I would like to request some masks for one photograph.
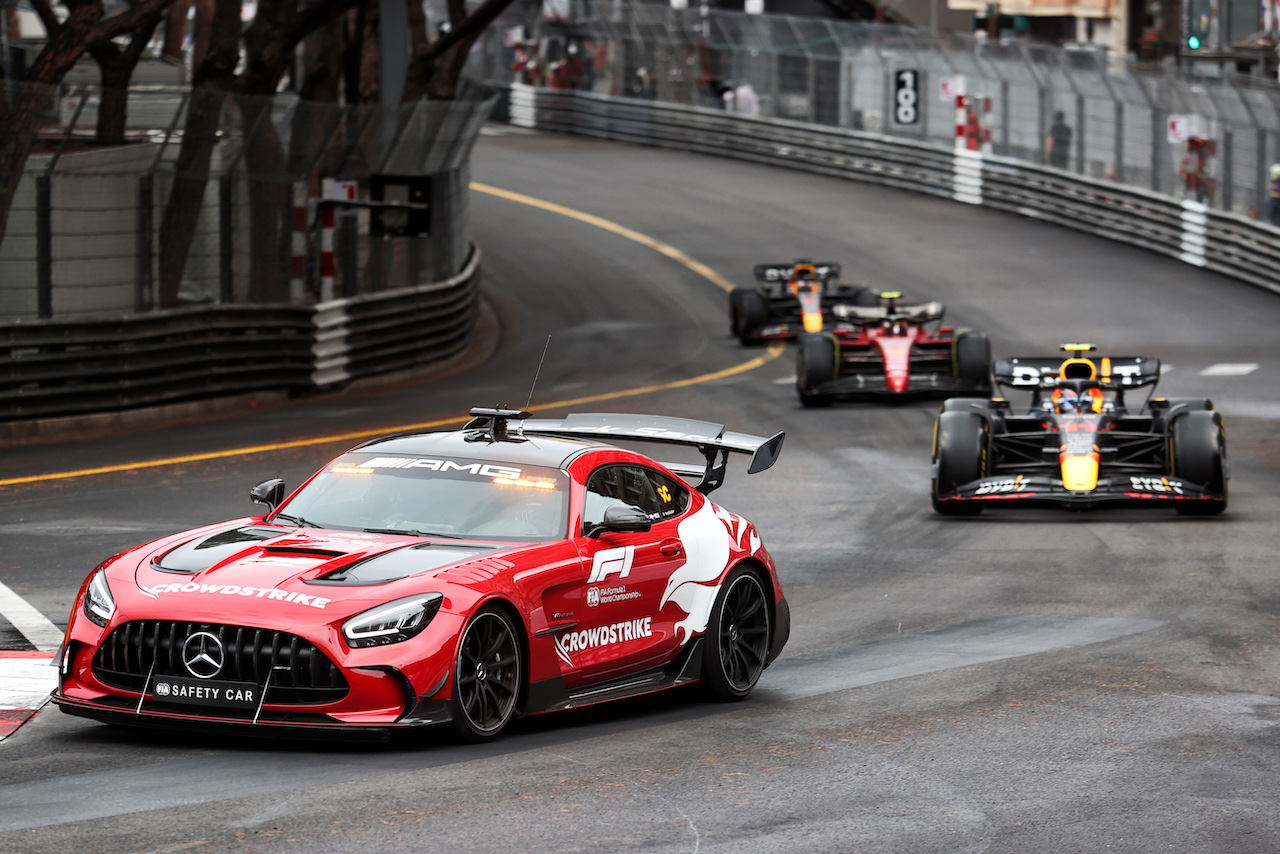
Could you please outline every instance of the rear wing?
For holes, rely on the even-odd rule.
[[[942,319],[945,313],[945,308],[942,303],[935,301],[926,303],[907,305],[899,305],[891,312],[887,306],[861,306],[845,304],[838,304],[831,309],[835,315],[844,319],[863,322],[887,319],[893,317],[903,317],[924,322]]]
[[[791,278],[797,263],[787,263],[785,264],[762,264],[754,267],[754,276],[759,281],[769,283],[787,283]],[[822,282],[840,277],[841,268],[839,263],[832,262],[813,263],[816,279]]]
[[[785,436],[785,432],[779,432],[768,438],[725,430],[724,426],[716,423],[663,416],[599,413],[572,414],[561,420],[529,418],[521,423],[521,432],[525,435],[534,434],[605,440],[628,440],[695,447],[706,459],[706,469],[677,464],[667,466],[681,475],[702,476],[696,488],[705,495],[723,484],[727,460],[730,453],[750,454],[751,460],[746,473],[753,474],[769,469],[777,461]]]
[[[1001,386],[1031,390],[1053,387],[1060,378],[1096,380],[1106,386],[1121,388],[1134,388],[1154,385],[1160,380],[1160,359],[1137,356],[1113,357],[1090,355],[1086,358],[1074,356],[996,359],[993,370],[994,381]]]

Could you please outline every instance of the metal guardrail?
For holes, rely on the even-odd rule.
[[[510,124],[726,156],[925,193],[1003,210],[1135,245],[1280,293],[1280,228],[1194,202],[1029,162],[879,134],[785,120],[756,117],[693,106],[607,96],[589,92],[552,90],[512,84],[508,96]]]
[[[465,349],[475,324],[480,253],[475,246],[462,272],[445,281],[328,302],[311,307],[282,305],[218,305],[104,319],[30,321],[0,325],[0,422],[128,409],[264,390],[300,391],[331,387],[350,380],[439,362]]]
[[[446,359],[464,350],[475,324],[477,295],[476,277],[480,261],[480,250],[473,245],[470,257],[460,274],[440,282],[317,304],[314,316],[315,342],[313,346],[314,368],[310,378],[314,386],[324,388],[356,378],[402,370]]]

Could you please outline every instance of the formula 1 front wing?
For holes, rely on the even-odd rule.
[[[1225,495],[1215,494],[1200,486],[1175,477],[1126,475],[1099,478],[1096,488],[1086,491],[1069,491],[1060,479],[1043,476],[1001,475],[977,480],[959,487],[950,494],[936,496],[939,503],[957,502],[979,504],[983,507],[1048,506],[1086,508],[1097,506],[1120,506],[1170,508],[1181,502],[1224,502]]]

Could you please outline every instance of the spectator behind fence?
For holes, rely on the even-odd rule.
[[[1063,111],[1059,110],[1054,112],[1053,121],[1046,142],[1046,161],[1052,166],[1064,169],[1068,167],[1072,134],[1070,126],[1065,123],[1065,117]]]
[[[726,108],[730,111],[748,115],[757,115],[759,111],[759,104],[758,97],[753,87],[748,83],[744,83],[732,89],[725,91],[723,97],[726,104]]]

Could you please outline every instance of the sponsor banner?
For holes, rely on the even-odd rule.
[[[148,587],[140,585],[141,591],[155,599],[162,594],[182,593],[187,594],[195,593],[250,597],[285,602],[322,609],[333,600],[327,598],[296,592],[288,592],[273,588],[189,582],[176,582]]]
[[[1160,477],[1150,477],[1130,476],[1132,490],[1149,493],[1171,493],[1180,495],[1184,494],[1183,481]]]
[[[581,630],[567,632],[556,636],[555,643],[558,657],[567,665],[572,666],[571,653],[579,653],[607,646],[652,637],[651,617],[643,617],[637,619]]]
[[[33,651],[0,651],[0,741],[10,736],[48,701],[51,693],[57,684],[57,671],[51,664],[54,653]]]

